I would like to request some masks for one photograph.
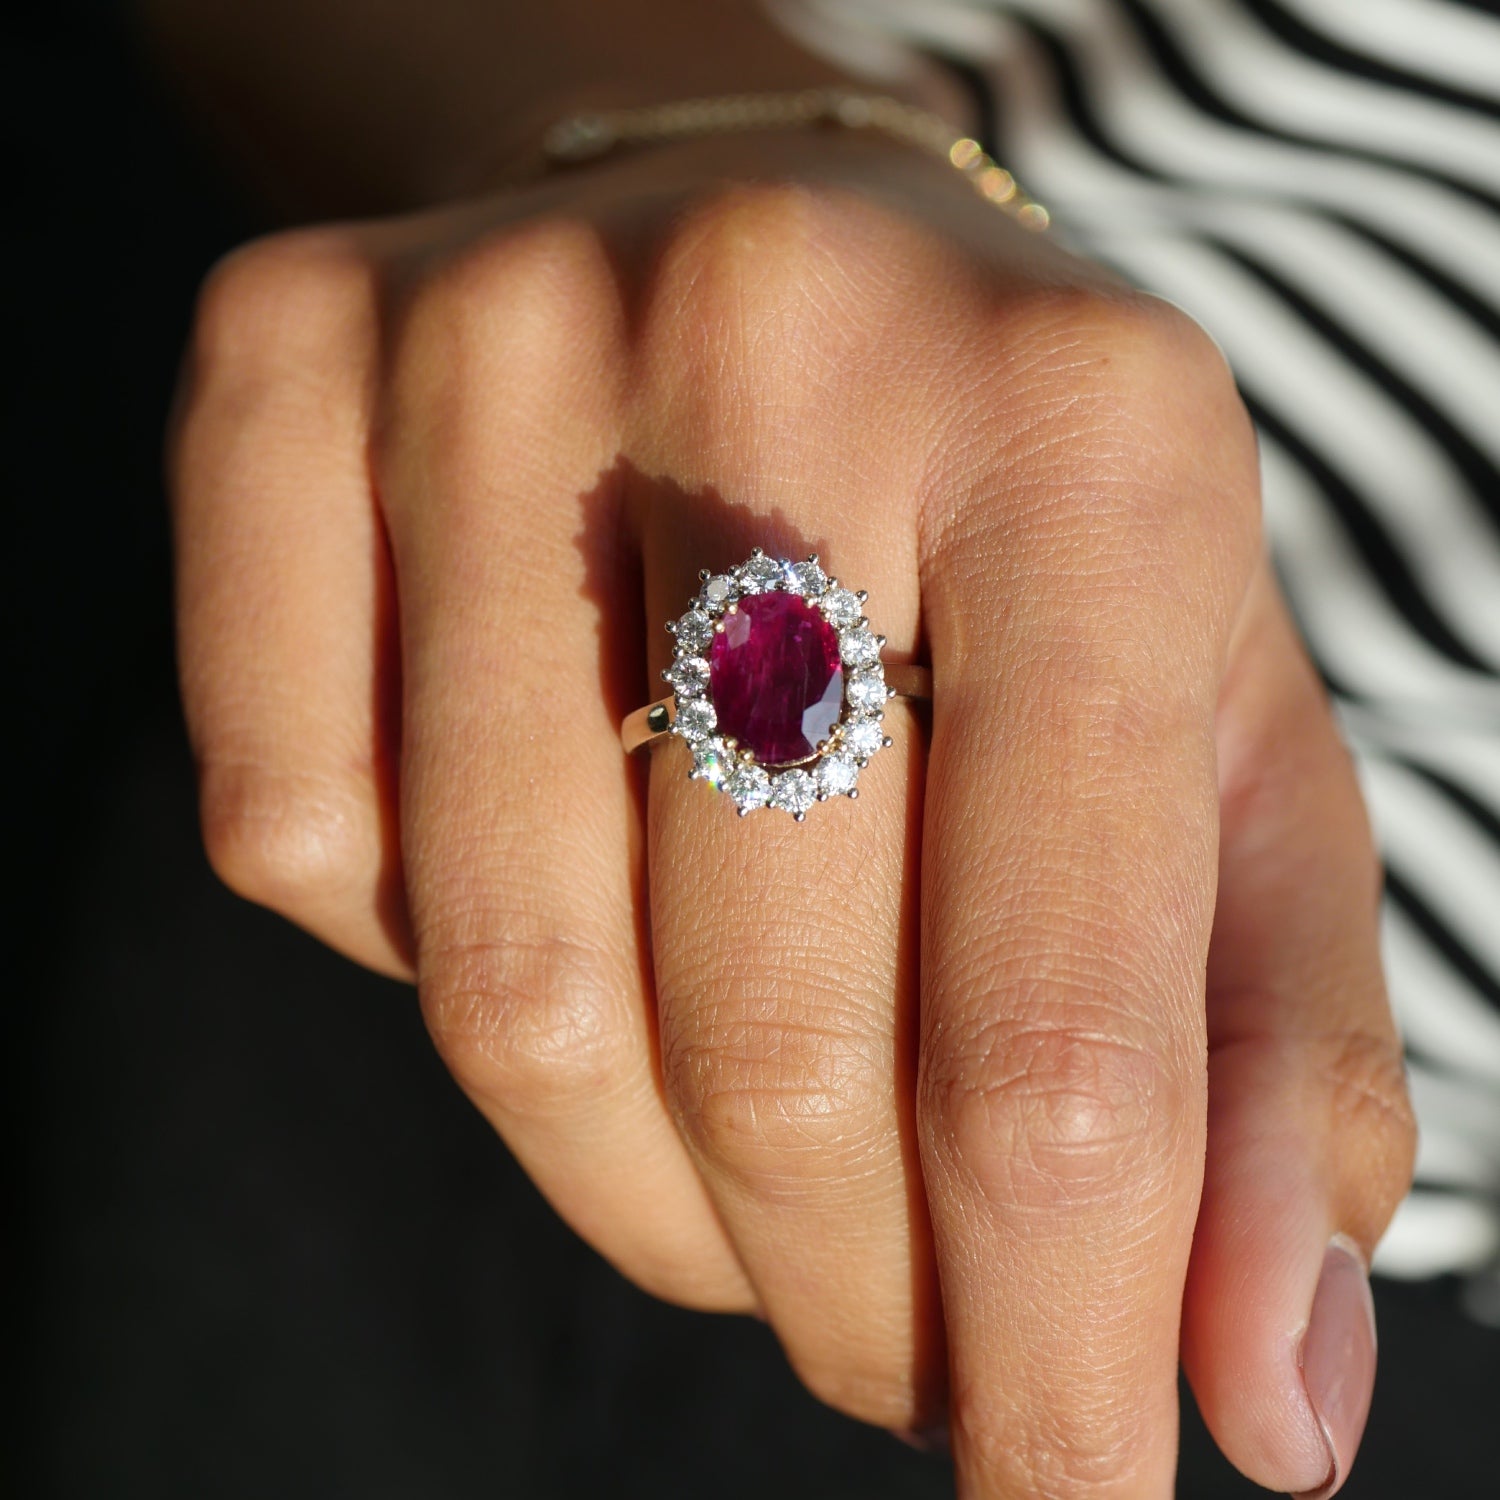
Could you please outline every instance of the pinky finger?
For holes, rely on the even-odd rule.
[[[412,975],[395,818],[395,756],[399,695],[391,569],[366,465],[367,393],[375,343],[373,269],[345,235],[307,230],[254,244],[220,264],[204,286],[168,449],[175,541],[179,657],[185,712],[197,768],[204,839],[215,871],[237,892],[277,911],[359,962],[397,977]]]

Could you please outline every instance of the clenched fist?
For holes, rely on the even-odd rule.
[[[1195,325],[1003,217],[943,167],[889,141],[796,132],[660,146],[528,188],[389,220],[290,232],[232,255],[205,286],[173,443],[182,673],[210,855],[225,880],[373,968],[415,978],[433,1038],[454,1075],[566,1220],[638,1284],[687,1305],[764,1315],[812,1391],[850,1414],[905,1432],[947,1425],[966,1497],[1166,1497],[1173,1489],[1179,1352],[1225,1453],[1260,1483],[1306,1493],[1341,1481],[1357,1445],[1375,1357],[1363,1263],[1409,1180],[1413,1132],[1376,953],[1377,866],[1350,767],[1261,554],[1255,440],[1224,363]],[[745,817],[688,776],[680,743],[627,759],[618,720],[650,696],[700,568],[732,565],[757,547],[822,563],[863,590],[889,660],[931,663],[931,715],[893,701],[857,803],[838,797],[800,824],[768,810]]]

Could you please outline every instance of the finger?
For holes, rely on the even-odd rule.
[[[731,798],[687,778],[692,756],[678,740],[654,751],[648,806],[655,966],[666,1082],[684,1136],[793,1366],[813,1392],[848,1413],[895,1428],[931,1421],[942,1378],[929,1249],[911,1132],[914,936],[919,734],[908,709],[894,704],[883,726],[894,742],[863,771],[857,804],[840,795],[808,810],[805,825],[768,806],[739,819]],[[894,404],[901,385],[877,359],[871,330],[884,316],[876,295],[851,319],[821,295],[844,278],[860,282],[860,219],[796,188],[744,189],[701,210],[685,227],[657,285],[658,304],[673,316],[644,321],[638,452],[647,475],[638,489],[644,524],[647,608],[657,668],[670,659],[660,622],[680,616],[698,589],[697,572],[745,562],[755,544],[791,560],[816,549],[843,585],[869,591],[869,616],[895,659],[913,652],[918,621],[911,519],[922,449]],[[821,366],[853,338],[860,344],[832,398]]]
[[[1371,1252],[1410,1182],[1414,1141],[1399,1044],[1380,974],[1377,927],[1379,869],[1349,758],[1268,573],[1262,571],[1240,626],[1218,718],[1223,819],[1219,898],[1208,974],[1209,1132],[1205,1181],[1185,1304],[1182,1356],[1206,1421],[1229,1458],[1255,1481],[1275,1490],[1328,1495],[1341,1485],[1360,1441],[1375,1373],[1373,1314],[1365,1273]]]
[[[621,663],[639,651],[639,602],[629,540],[621,524],[616,458],[623,328],[613,276],[597,243],[585,229],[541,223],[438,270],[401,316],[380,467],[401,589],[405,683],[403,823],[423,1011],[444,1061],[560,1213],[626,1274],[657,1294],[697,1306],[744,1309],[752,1302],[742,1274],[665,1110],[657,1074],[641,920],[643,870],[637,793],[618,739]]]
[[[1216,806],[1211,720],[1230,622],[1248,577],[1255,533],[1254,461],[1248,426],[1208,342],[1159,309],[1094,304],[1005,310],[997,344],[1022,372],[1002,387],[996,464],[976,474],[976,493],[951,499],[925,532],[924,595],[933,653],[934,713],[925,841],[920,1131],[951,1352],[954,1448],[966,1497],[1168,1497],[1174,1486],[1179,1311],[1200,1182],[1204,1129],[1203,969],[1212,913]]]
[[[214,868],[233,889],[280,912],[369,967],[410,978],[410,958],[394,811],[396,677],[388,561],[366,469],[367,394],[374,351],[374,271],[353,242],[330,231],[281,236],[237,253],[215,271],[202,294],[171,452],[180,665],[187,722],[197,765],[204,836]]]

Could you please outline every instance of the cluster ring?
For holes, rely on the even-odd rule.
[[[786,811],[800,822],[814,803],[838,796],[857,798],[859,775],[873,756],[892,742],[882,726],[886,704],[892,697],[927,698],[931,676],[925,667],[886,666],[880,658],[886,638],[872,632],[865,614],[866,593],[845,588],[823,571],[816,553],[797,563],[755,548],[748,560],[722,573],[700,572],[700,588],[683,614],[666,625],[674,640],[674,662],[661,674],[673,692],[627,717],[620,733],[627,752],[670,736],[683,740],[693,755],[689,776],[727,795],[742,816],[763,807]]]

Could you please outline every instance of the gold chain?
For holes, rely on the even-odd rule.
[[[542,148],[549,164],[562,166],[595,160],[617,149],[664,143],[715,134],[821,126],[872,130],[947,161],[969,181],[979,195],[1031,229],[1045,230],[1051,221],[1047,209],[1024,192],[1009,171],[999,165],[974,138],[954,136],[952,128],[942,117],[891,96],[825,88],[786,93],[757,93],[693,99],[652,106],[578,113],[557,122],[546,132]]]

